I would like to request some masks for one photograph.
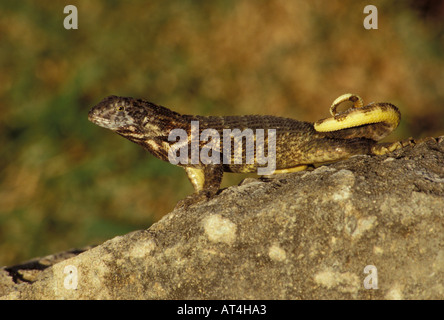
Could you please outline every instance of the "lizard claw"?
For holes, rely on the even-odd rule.
[[[179,200],[174,209],[185,209],[185,210],[191,206],[207,200],[211,198],[211,196],[209,192],[205,191],[200,191],[196,193],[194,193],[181,200]]]

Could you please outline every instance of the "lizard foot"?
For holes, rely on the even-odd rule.
[[[408,146],[413,146],[417,144],[417,142],[413,138],[409,138],[409,139],[403,141],[399,141],[391,143],[383,143],[375,145],[372,149],[373,154],[378,155],[383,155],[394,151]]]
[[[194,193],[181,200],[179,200],[174,209],[186,209],[191,206],[201,202],[209,200],[212,196],[208,191],[200,191],[195,193]]]

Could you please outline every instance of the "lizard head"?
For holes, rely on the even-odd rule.
[[[108,129],[115,131],[123,129],[128,129],[129,127],[138,125],[138,119],[143,118],[144,109],[133,102],[137,100],[130,98],[112,96],[108,96],[92,108],[89,112],[88,119],[95,124]]]
[[[157,137],[165,135],[165,128],[168,127],[173,117],[180,115],[168,109],[144,100],[127,97],[108,96],[92,108],[89,112],[88,119],[95,124],[113,131],[132,141]]]

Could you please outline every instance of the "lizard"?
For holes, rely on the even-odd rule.
[[[145,100],[128,97],[110,96],[106,97],[91,109],[88,114],[88,119],[95,124],[108,129],[141,146],[156,157],[169,162],[168,154],[175,141],[170,141],[169,134],[174,129],[183,129],[190,137],[193,121],[199,121],[199,134],[206,129],[213,129],[222,134],[224,129],[275,129],[275,174],[301,171],[309,168],[342,160],[358,154],[382,155],[411,144],[411,140],[407,142],[377,143],[392,132],[400,124],[401,114],[397,107],[389,103],[372,103],[364,105],[362,98],[355,94],[348,93],[340,96],[333,102],[330,108],[331,117],[319,120],[313,123],[282,117],[266,115],[220,116],[204,116],[180,114],[167,108]],[[224,172],[245,173],[254,172],[261,166],[256,160],[249,164],[245,162],[246,154],[245,143],[237,147],[242,149],[242,161],[227,163],[218,162],[210,163],[195,163],[177,164],[185,169],[187,175],[194,188],[195,192],[184,200],[181,205],[188,206],[196,202],[213,197],[219,190]],[[346,101],[352,101],[353,107],[338,113],[337,106]],[[188,150],[192,152],[190,138],[186,142]],[[212,152],[219,152],[218,156],[222,156],[222,146]],[[202,141],[196,146],[201,150],[204,145]]]

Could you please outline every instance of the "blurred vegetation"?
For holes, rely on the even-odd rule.
[[[31,1],[1,0],[0,9],[0,266],[15,263],[34,257],[101,242],[114,236],[147,227],[172,209],[177,201],[193,191],[182,169],[156,159],[134,144],[87,121],[88,110],[104,97],[111,94],[145,98],[183,113],[212,115],[271,114],[311,121],[327,116],[330,103],[343,92],[359,93],[366,101],[388,101],[398,105],[403,115],[402,123],[390,140],[444,134],[444,8],[441,1],[372,1],[378,8],[379,30],[363,29],[365,1],[293,1],[281,0],[259,1],[238,0],[194,1],[117,1]],[[79,30],[63,29],[63,7],[68,4],[76,5],[79,12]],[[224,187],[236,182],[242,178],[229,175],[224,180]]]

